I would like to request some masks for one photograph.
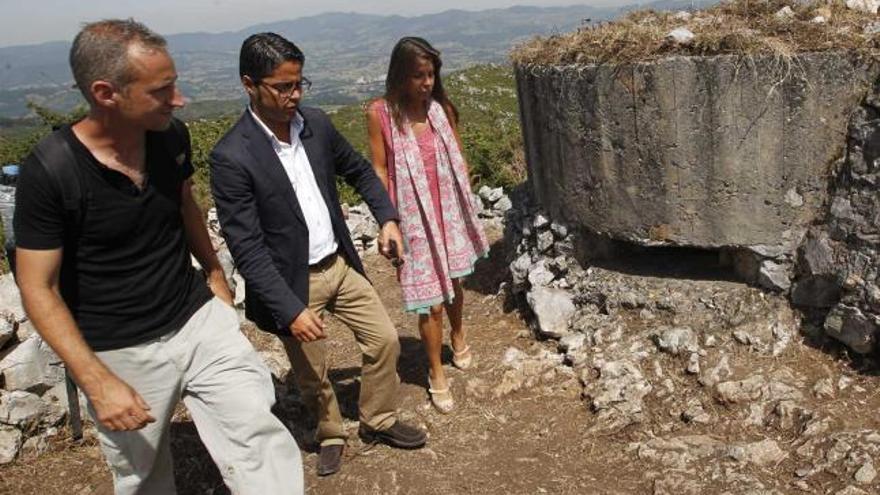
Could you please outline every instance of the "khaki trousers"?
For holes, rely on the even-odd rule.
[[[235,310],[215,297],[197,311],[180,330],[143,344],[96,354],[112,371],[136,390],[146,401],[156,421],[139,430],[127,432],[115,432],[98,425],[99,440],[113,476],[115,493],[119,495],[170,495],[176,493],[170,444],[169,424],[176,405],[182,397],[204,443],[231,492],[237,495],[302,494],[304,489],[300,452],[291,434],[270,410],[276,400],[269,370],[241,331]]]
[[[385,430],[396,422],[396,398],[399,381],[396,369],[400,350],[397,332],[374,288],[360,273],[350,267],[343,256],[333,254],[332,257],[310,268],[309,291],[309,308],[323,319],[326,311],[330,311],[351,329],[362,353],[362,374],[359,403],[359,419],[362,425],[375,430]],[[325,339],[302,344],[291,336],[281,338],[291,362],[295,378],[308,407],[318,415],[316,438],[322,445],[343,444],[346,438],[338,403],[328,375],[329,367],[326,357]]]

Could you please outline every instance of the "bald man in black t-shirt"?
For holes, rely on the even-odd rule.
[[[286,427],[269,411],[276,400],[269,370],[240,330],[230,291],[191,191],[192,166],[188,151],[178,154],[166,144],[176,137],[188,146],[188,134],[181,123],[172,121],[172,112],[184,103],[175,83],[177,75],[163,39],[135,21],[100,21],[82,28],[71,49],[71,63],[75,78],[90,106],[90,114],[44,143],[70,148],[70,160],[81,190],[80,219],[72,226],[62,185],[34,155],[25,160],[19,178],[15,219],[17,280],[25,309],[42,338],[57,352],[89,400],[90,410],[98,425],[100,443],[112,472],[116,494],[175,494],[169,423],[178,400],[183,400],[226,484],[236,494],[303,493],[300,451]],[[191,267],[190,252],[197,258],[207,274],[207,281]]]

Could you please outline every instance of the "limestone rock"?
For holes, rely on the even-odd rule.
[[[532,263],[530,255],[527,253],[523,253],[510,264],[510,270],[513,286],[515,290],[521,287],[527,280]]]
[[[858,469],[854,475],[855,481],[861,484],[869,484],[873,482],[877,475],[877,473],[874,467],[872,462],[868,460]]]
[[[29,319],[22,322],[18,323],[17,328],[15,332],[15,336],[18,342],[23,342],[35,335],[37,335],[37,332],[32,323]]]
[[[619,361],[597,362],[595,368],[599,374],[599,379],[594,381],[587,379],[586,375],[581,378],[587,384],[584,389],[584,396],[588,400],[593,411],[598,412],[604,416],[615,415],[620,417],[612,420],[628,423],[638,421],[639,415],[642,411],[644,398],[653,388],[644,377],[638,365],[630,361]]]
[[[784,6],[778,11],[774,14],[777,19],[783,20],[787,21],[792,19],[795,17],[795,13],[790,6]]]
[[[558,345],[561,352],[573,352],[579,350],[585,346],[587,342],[587,336],[580,333],[571,333],[560,338]]]
[[[760,265],[758,276],[758,284],[765,288],[776,291],[786,291],[791,287],[791,283],[789,269],[787,265],[769,260],[765,260]]]
[[[690,399],[685,410],[681,414],[681,419],[687,423],[704,424],[708,424],[712,422],[711,416],[705,409],[698,399]]]
[[[56,385],[47,391],[42,395],[41,399],[44,404],[44,409],[45,413],[41,420],[41,425],[51,427],[59,424],[67,416],[69,405],[66,384],[63,382]],[[87,405],[81,397],[80,402],[80,408],[82,412],[86,411]]]
[[[733,446],[728,449],[727,454],[731,458],[741,462],[746,462],[760,466],[766,466],[775,464],[786,458],[787,454],[781,449],[776,441],[769,439],[762,440],[764,441]]]
[[[700,364],[700,359],[699,353],[695,352],[690,355],[687,367],[686,368],[686,372],[693,375],[699,375],[701,367]]]
[[[663,478],[659,478],[654,480],[652,495],[702,495],[705,491],[705,487],[701,484],[699,480],[690,479],[686,476],[673,473],[667,473]]]
[[[791,293],[792,300],[796,305],[826,308],[834,306],[840,298],[841,282],[835,255],[835,248],[832,241],[826,232],[813,229],[807,235],[803,243],[798,249],[798,259],[797,266],[798,276]]]
[[[48,435],[42,433],[27,439],[21,447],[19,456],[26,460],[33,459],[46,452],[49,448]]]
[[[0,350],[12,339],[15,334],[16,324],[13,318],[4,318],[0,317]]]
[[[533,386],[538,380],[542,380],[549,376],[555,376],[554,369],[562,363],[562,356],[543,349],[535,355],[529,355],[518,349],[511,347],[504,354],[502,362],[507,369],[498,385],[493,388],[492,393],[493,397],[500,397],[525,387]]]
[[[548,230],[539,233],[537,237],[537,247],[539,252],[544,253],[548,252],[554,243],[554,237],[552,232]]]
[[[545,287],[551,283],[555,277],[553,273],[547,268],[545,260],[542,259],[529,268],[528,277],[528,281],[532,288],[538,288]]]
[[[11,273],[0,276],[0,307],[5,311],[10,313],[16,321],[23,321],[26,317],[21,301],[18,288]]]
[[[568,230],[566,226],[555,222],[551,223],[551,231],[557,239],[562,239],[566,238],[568,234]]]
[[[716,388],[719,400],[726,403],[737,403],[750,402],[759,399],[762,395],[767,383],[764,377],[758,375],[754,375],[744,380],[723,382],[718,384]]]
[[[504,196],[504,192],[502,187],[492,188],[487,187],[489,186],[482,186],[478,193],[480,197],[490,205],[494,204],[498,201]]]
[[[513,347],[509,347],[505,352],[502,358],[502,364],[508,367],[515,369],[519,369],[522,367],[522,363],[528,356],[521,350],[517,348]]]
[[[493,206],[494,209],[500,213],[504,213],[512,209],[513,205],[511,199],[505,195],[500,198]]]
[[[714,366],[704,371],[699,380],[701,384],[707,387],[712,387],[721,381],[731,376],[732,372],[730,367],[728,355],[722,355],[718,360]]]
[[[232,276],[234,283],[234,305],[238,308],[242,308],[245,300],[246,295],[245,288],[245,282],[244,278],[240,275],[237,269]]]
[[[685,27],[680,27],[673,30],[666,35],[666,40],[671,43],[678,45],[690,45],[693,41],[695,37],[694,33]]]
[[[532,223],[532,227],[537,230],[540,230],[546,228],[550,225],[550,220],[544,214],[538,213],[534,218]]]
[[[835,495],[868,495],[868,493],[864,491],[853,486],[849,486],[836,492]]]
[[[859,308],[842,304],[838,304],[827,317],[824,326],[825,330],[828,335],[842,342],[854,351],[861,354],[866,354],[872,351],[875,345],[878,326],[875,318],[868,318]]]
[[[221,242],[216,250],[216,255],[225,275],[228,284],[231,290],[235,290],[235,281],[233,278],[235,271],[235,267],[233,258],[225,242],[226,241]]]
[[[790,206],[794,208],[799,208],[804,205],[804,199],[802,195],[798,192],[796,188],[790,188],[786,193],[785,198],[785,202]]]
[[[835,249],[827,233],[823,231],[811,230],[807,235],[803,243],[798,249],[799,263],[799,270],[805,274],[814,275],[830,275],[836,273]]]
[[[365,204],[350,208],[350,213],[346,223],[351,234],[352,239],[357,240],[371,240],[378,237],[379,230],[379,226],[369,211]]]
[[[37,336],[33,336],[18,346],[0,362],[0,372],[4,379],[6,390],[30,390],[50,387],[55,384],[51,382],[51,373],[46,355],[40,349],[41,340]]]
[[[537,287],[528,293],[527,298],[529,304],[536,317],[539,332],[547,337],[560,338],[570,332],[568,324],[576,309],[571,295],[564,290]]]
[[[832,378],[823,378],[816,382],[812,390],[815,397],[819,399],[829,399],[835,397],[835,389]]]
[[[669,468],[684,469],[695,462],[715,455],[719,449],[723,447],[723,443],[706,435],[690,435],[670,439],[658,438],[639,444],[637,452],[639,459],[651,461]]]
[[[258,353],[270,371],[274,378],[280,382],[284,383],[291,368],[290,363],[285,351],[279,346],[274,346],[269,349],[259,350]]]
[[[853,10],[859,11],[870,14],[876,14],[880,8],[880,0],[846,0],[847,7]]]
[[[28,429],[33,425],[37,424],[42,417],[46,412],[46,407],[40,397],[34,394],[28,392],[17,390],[18,391],[6,392],[0,391],[0,423],[19,427],[24,429]]]
[[[696,335],[690,328],[683,327],[681,328],[670,328],[663,330],[658,334],[654,336],[654,341],[660,351],[674,355],[678,355],[687,352],[693,353],[697,352],[699,348]]]
[[[12,462],[17,455],[21,447],[22,441],[22,433],[17,428],[0,425],[0,465],[6,464]]]

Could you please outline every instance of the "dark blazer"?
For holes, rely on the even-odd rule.
[[[248,110],[216,145],[210,155],[211,185],[222,231],[237,267],[246,282],[246,316],[263,330],[282,335],[290,335],[288,326],[308,304],[308,229],[293,188],[267,136]],[[325,113],[317,108],[302,107],[298,110],[306,122],[300,136],[320,190],[328,208],[334,233],[342,254],[357,271],[364,274],[364,269],[354,247],[340,207],[335,178],[340,175],[364,198],[380,225],[398,218],[386,191],[369,163],[336,130]]]

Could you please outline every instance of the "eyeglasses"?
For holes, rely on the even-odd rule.
[[[283,83],[269,84],[262,81],[258,83],[269,88],[284,101],[289,100],[298,89],[301,93],[305,93],[311,88],[312,84],[310,80],[304,77],[302,77],[300,81]]]

